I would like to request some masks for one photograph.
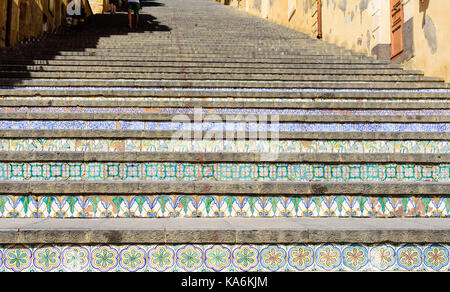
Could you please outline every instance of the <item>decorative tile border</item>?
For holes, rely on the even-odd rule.
[[[291,131],[314,132],[446,132],[450,130],[448,123],[286,123],[270,124],[266,121],[262,123],[230,122],[213,122],[195,123],[173,122],[154,122],[132,121],[92,121],[76,120],[72,121],[50,120],[0,120],[0,129],[7,130],[206,130],[214,130],[219,131],[232,130],[241,131],[245,130],[258,131],[276,131],[287,132]]]
[[[144,139],[126,139],[122,140],[106,139],[0,139],[0,151],[59,151],[70,152],[74,151],[91,152],[122,152],[127,151],[142,152],[262,152],[305,153],[450,153],[450,143],[446,141],[393,141],[385,140],[369,141],[347,140],[309,140],[287,141],[247,141],[207,140],[196,140]]]
[[[156,113],[179,114],[193,114],[197,111],[203,114],[261,114],[300,115],[397,115],[450,115],[450,110],[404,110],[400,109],[396,110],[389,109],[373,110],[353,110],[343,109],[339,110],[325,109],[286,109],[242,108],[200,108],[196,109],[192,108],[154,108],[132,107],[0,107],[0,113],[8,113],[12,112],[23,113]]]
[[[450,217],[450,196],[406,196],[401,197],[379,196],[279,196],[246,196],[190,195],[116,196],[19,196],[12,196],[0,195],[0,218],[76,218],[135,217],[149,218],[162,217],[373,217]]]
[[[131,92],[154,91],[163,91],[198,92],[253,92],[262,93],[260,92],[282,93],[289,92],[298,93],[302,92],[307,93],[330,93],[334,92],[345,93],[357,92],[362,93],[412,93],[445,93],[450,92],[450,89],[444,88],[422,89],[381,89],[351,88],[298,88],[293,87],[289,88],[247,87],[187,87],[165,86],[143,87],[133,87],[119,86],[113,87],[91,86],[29,86],[16,86],[12,88],[9,86],[0,86],[0,89],[37,90],[41,90],[58,91],[62,90],[93,91],[100,91],[104,90],[113,91],[127,91]],[[271,83],[296,84],[315,84],[318,82],[310,81],[271,81]],[[189,80],[188,83],[198,83],[202,84],[207,82],[226,83],[230,82],[226,80]],[[160,83],[187,82],[181,79],[179,80],[156,80]],[[266,81],[249,80],[239,82],[242,83],[263,83]],[[332,83],[351,83],[346,80]],[[369,84],[372,82],[357,82],[354,83]],[[325,84],[328,82],[321,82],[320,83]]]
[[[425,181],[446,182],[450,181],[450,165],[436,165],[358,164],[338,165],[316,164],[267,164],[239,163],[214,163],[208,164],[164,162],[160,163],[74,163],[60,162],[0,163],[0,180],[27,181],[151,181],[239,181],[298,182],[421,182]]]
[[[449,245],[392,245],[388,244],[372,245],[355,245],[337,244],[315,245],[189,245],[109,245],[95,246],[57,245],[35,246],[0,246],[0,271],[95,271],[99,272],[114,271],[236,271],[449,271]]]

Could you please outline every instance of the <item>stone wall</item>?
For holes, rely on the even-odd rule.
[[[13,45],[21,41],[26,38],[35,37],[40,35],[47,31],[52,31],[62,24],[67,14],[67,6],[72,0],[0,0],[0,47],[7,45],[7,23],[10,22],[9,33],[9,45]],[[103,0],[82,0],[83,5],[87,14],[96,13],[101,13],[103,8]],[[10,1],[10,16],[8,20],[8,1]],[[102,3],[102,5],[94,5],[98,2]],[[90,8],[91,4],[95,9]]]
[[[390,12],[390,1],[366,0],[322,0],[322,26],[323,39],[328,42],[383,59],[390,59],[391,53]],[[404,53],[394,62],[403,63],[408,69],[419,69],[424,71],[426,75],[446,78],[446,82],[450,81],[450,73],[449,69],[450,59],[448,52],[450,48],[450,44],[447,40],[450,32],[450,20],[446,15],[450,8],[450,1],[440,0],[426,0],[422,3],[418,0],[405,0],[404,5]],[[316,38],[318,32],[317,17],[318,0],[221,0],[220,2],[245,11],[252,14],[303,32]]]

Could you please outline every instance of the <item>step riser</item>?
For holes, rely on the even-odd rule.
[[[335,217],[364,218],[409,217],[450,217],[450,196],[353,196],[349,195],[323,196],[255,196],[211,195],[207,196],[197,195],[140,195],[136,196],[118,195],[92,195],[82,196],[77,194],[48,196],[37,195],[29,196],[24,194],[15,196],[11,195],[2,196],[0,218],[127,218],[131,217],[142,218],[167,218],[174,217],[197,218],[243,218],[292,217]]]
[[[236,81],[218,80],[208,81],[175,80],[171,81],[167,80],[155,80],[149,81],[145,80],[120,82],[122,81],[108,82],[102,81],[74,80],[69,82],[62,82],[58,81],[48,82],[22,82],[18,83],[12,82],[0,82],[0,89],[7,89],[11,86],[19,90],[28,89],[34,90],[37,87],[44,92],[51,90],[65,89],[72,90],[78,87],[82,90],[104,90],[110,88],[114,90],[151,90],[154,88],[159,88],[164,89],[168,88],[183,89],[190,89],[190,88],[211,90],[230,89],[234,90],[239,89],[243,90],[248,89],[265,90],[290,90],[313,89],[337,89],[342,90],[346,89],[359,90],[369,90],[408,89],[412,90],[429,89],[442,89],[450,94],[445,83],[425,82],[400,82],[396,81],[390,82],[367,82],[369,81],[355,82],[346,81],[338,82],[286,82],[248,81]]]
[[[301,108],[303,104],[308,108],[330,108],[323,105],[336,105],[333,109],[344,109],[373,108],[378,109],[413,108],[418,109],[426,107],[430,109],[444,109],[448,108],[449,102],[444,102],[450,99],[437,97],[427,98],[413,97],[412,99],[399,97],[389,98],[382,97],[360,98],[343,97],[339,98],[316,97],[299,99],[295,98],[273,98],[263,97],[258,100],[251,98],[230,97],[226,98],[219,97],[215,98],[204,98],[200,96],[188,97],[139,97],[139,94],[132,97],[120,97],[120,93],[115,96],[111,93],[93,94],[91,91],[91,96],[77,96],[76,94],[64,97],[62,95],[46,94],[42,98],[40,93],[17,95],[16,97],[0,96],[0,104],[10,105],[12,103],[15,105],[19,104],[30,105],[36,104],[40,105],[44,103],[48,105],[62,105],[64,106],[91,103],[95,100],[99,106],[105,106],[118,105],[116,106],[136,105],[147,106],[151,104],[158,106],[165,106],[173,108],[212,107],[217,106],[223,108],[268,108],[283,109],[292,108],[296,109]]]
[[[57,89],[51,90],[13,89],[15,90],[4,89],[0,89],[0,96],[7,98],[22,96],[32,97],[39,96],[42,98],[49,97],[62,97],[66,98],[81,97],[98,97],[105,96],[115,98],[127,98],[140,97],[145,98],[156,97],[151,100],[157,101],[175,97],[181,101],[196,98],[221,99],[224,101],[240,101],[239,99],[251,98],[244,101],[251,101],[267,99],[272,99],[269,101],[283,102],[287,100],[294,101],[301,101],[301,98],[310,98],[319,101],[325,101],[332,98],[362,100],[371,98],[373,102],[379,99],[394,99],[415,100],[425,102],[436,99],[450,100],[450,94],[445,90],[382,90],[344,89],[340,90],[324,89],[274,89],[270,90],[266,89],[243,89],[223,88],[223,90],[208,88],[190,88],[176,87],[171,90],[164,90],[165,88],[138,89],[130,88],[127,90],[120,89],[116,90],[98,88],[80,89],[76,90],[72,89],[63,90]]]
[[[94,74],[84,71],[75,72],[61,71],[54,71],[44,72],[37,68],[31,70],[25,71],[21,69],[12,71],[0,71],[0,77],[13,78],[20,77],[27,78],[34,77],[67,78],[71,77],[86,78],[126,78],[131,79],[148,78],[157,74],[162,74],[166,75],[173,74],[182,74],[183,78],[189,74],[215,74],[225,74],[228,76],[257,75],[262,75],[275,74],[274,79],[292,76],[310,76],[323,75],[332,77],[339,76],[359,76],[363,78],[369,75],[384,77],[395,75],[399,78],[406,77],[413,77],[418,78],[423,76],[416,72],[393,70],[368,70],[364,69],[358,70],[343,70],[337,69],[332,71],[324,69],[286,69],[282,70],[274,69],[253,69],[237,68],[233,69],[229,68],[153,68],[147,68],[146,72],[125,72],[105,73],[99,72]]]
[[[165,70],[173,68],[177,68],[179,70],[188,70],[191,68],[208,70],[209,69],[219,70],[225,68],[255,70],[270,69],[274,70],[277,69],[281,72],[288,73],[292,73],[301,72],[302,69],[327,69],[328,71],[339,70],[375,70],[391,72],[395,69],[401,71],[397,68],[371,64],[306,64],[261,64],[231,63],[190,63],[180,62],[176,63],[164,62],[156,62],[151,67],[155,68],[156,67],[160,70]],[[28,64],[20,65],[10,64],[12,65],[0,64],[0,70],[7,72],[10,71],[21,71],[25,70],[30,71],[56,71],[83,72],[109,72],[113,69],[113,72],[124,72],[145,73],[152,68],[146,68],[143,63],[138,67],[129,65],[125,66],[97,66],[93,65],[77,66],[64,66],[40,64],[36,65]]]
[[[0,80],[0,86],[46,86],[51,87],[66,86],[77,86],[82,87],[97,86],[106,87],[104,86],[117,87],[143,87],[164,86],[179,86],[180,82],[187,83],[188,86],[195,86],[199,83],[209,86],[211,80],[222,82],[227,87],[236,85],[240,87],[260,87],[283,88],[290,87],[297,88],[297,86],[304,87],[303,82],[312,82],[323,81],[327,83],[338,84],[338,82],[344,82],[352,88],[358,83],[367,85],[369,82],[375,90],[378,84],[386,85],[391,81],[398,89],[407,86],[407,82],[410,82],[409,87],[414,88],[419,88],[429,86],[440,87],[446,83],[436,83],[436,80],[428,80],[424,78],[419,78],[407,77],[403,78],[375,77],[369,78],[351,77],[325,77],[291,78],[287,77],[273,78],[262,76],[239,76],[237,79],[226,75],[218,76],[214,75],[194,76],[190,76],[186,74],[179,74],[176,76],[165,76],[165,73],[150,79],[125,80],[115,79],[114,81],[103,79],[90,80],[80,79],[55,79],[55,78],[39,80],[6,79]],[[245,85],[237,82],[251,83]],[[417,82],[421,82],[421,86],[417,86]],[[278,84],[282,81],[286,82],[283,84]]]
[[[368,57],[362,56],[358,57],[352,56],[318,56],[313,59],[306,57],[274,56],[265,58],[248,57],[234,58],[219,56],[212,56],[208,58],[201,54],[189,57],[181,55],[174,56],[168,55],[159,56],[155,55],[147,58],[142,62],[181,62],[180,58],[184,62],[193,62],[197,61],[204,62],[210,62],[263,63],[301,63],[306,61],[311,62],[346,62],[353,63],[364,62],[389,65],[396,67],[399,67],[386,61],[378,60]],[[75,62],[86,63],[111,61],[118,62],[135,63],[140,64],[140,62],[133,58],[106,56],[101,57],[91,56],[50,56],[53,58],[44,58],[49,56],[42,56],[39,58],[35,58],[36,56],[32,58],[27,58],[19,57],[22,55],[16,55],[14,61],[9,58],[0,57],[0,61],[5,64],[34,64],[49,64],[53,63],[64,64]]]
[[[383,140],[373,141],[351,140],[318,140],[278,141],[274,142],[266,141],[256,141],[252,142],[244,141],[216,141],[208,140],[190,141],[145,139],[57,139],[53,137],[46,139],[39,137],[35,139],[28,139],[21,137],[17,139],[10,139],[4,138],[0,140],[0,150],[13,152],[32,151],[54,151],[71,153],[76,152],[89,152],[96,153],[113,152],[117,153],[124,152],[152,152],[167,153],[180,152],[184,153],[195,152],[211,152],[218,153],[222,152],[235,153],[265,153],[278,148],[280,156],[286,153],[353,153],[358,154],[381,153],[386,154],[390,153],[419,154],[450,154],[450,145],[448,141],[427,140],[423,141],[407,141]]]
[[[420,123],[413,121],[406,123],[399,121],[395,123],[390,122],[382,123],[373,121],[366,123],[357,122],[349,123],[317,122],[309,121],[305,123],[295,123],[289,122],[279,123],[278,119],[264,115],[263,120],[255,118],[248,118],[249,122],[241,123],[237,123],[235,117],[231,116],[229,121],[208,121],[193,123],[190,122],[190,118],[179,116],[172,121],[120,121],[106,120],[100,121],[68,120],[64,121],[58,120],[0,120],[0,132],[14,130],[58,130],[75,131],[79,130],[94,131],[119,130],[128,131],[168,131],[172,132],[181,131],[195,132],[204,130],[206,135],[217,133],[217,139],[229,137],[228,134],[243,132],[247,132],[246,138],[253,132],[259,133],[256,135],[262,139],[264,132],[268,138],[276,139],[276,135],[272,132],[279,132],[283,137],[290,133],[318,133],[322,132],[349,133],[355,132],[372,133],[402,132],[407,133],[433,133],[437,132],[450,134],[450,124],[441,122],[437,119],[431,123]],[[238,119],[245,118],[238,115]]]
[[[14,244],[5,246],[0,249],[0,253],[5,254],[6,262],[5,267],[0,267],[0,271],[45,272],[57,271],[74,272],[207,272],[242,272],[255,271],[264,272],[289,271],[293,272],[306,271],[448,271],[449,245],[412,244],[407,246],[400,244],[305,244],[297,244],[292,245],[280,244],[275,245],[259,244],[215,244],[170,244],[162,242],[155,244],[144,243],[139,245],[131,244],[111,244],[108,240],[110,233],[95,233],[88,236],[104,239],[104,245],[97,245],[93,243],[72,245],[72,243],[65,243],[58,245],[52,243],[45,246],[28,244],[23,247],[18,247]],[[261,278],[249,278],[251,282],[247,287],[267,287],[267,278]],[[15,260],[17,254],[23,255],[23,264],[17,267],[8,263]],[[95,260],[101,258],[105,254],[112,256],[107,265]],[[445,255],[441,257],[444,264],[436,264],[433,257],[435,253]],[[354,253],[361,255],[358,259],[362,264],[353,265]],[[47,236],[53,239],[64,237],[52,237],[47,234],[37,233],[32,238]],[[211,264],[217,261],[215,256],[216,252],[222,255],[220,264]],[[134,237],[127,233],[123,234],[119,232],[120,237],[138,238],[137,233]],[[73,264],[73,254],[77,254],[77,260],[83,264]],[[296,264],[299,253],[302,257],[302,265]],[[39,263],[47,260],[51,261],[51,265],[45,266]],[[279,260],[272,265],[274,258],[273,254],[279,256]],[[381,254],[385,261],[381,262],[377,259]],[[185,263],[188,255],[193,263]],[[128,264],[131,256],[136,263]],[[415,261],[413,266],[408,266],[409,261]],[[46,254],[52,254],[50,258],[41,256]],[[424,256],[416,256],[411,260],[411,254]],[[160,261],[161,254],[167,256]]]
[[[79,130],[0,130],[0,137],[7,138],[32,138],[36,139],[49,138],[64,138],[97,139],[107,138],[118,139],[139,139],[148,138],[157,140],[158,139],[191,140],[195,141],[200,140],[213,140],[219,143],[226,141],[255,141],[259,140],[276,142],[280,140],[367,140],[436,140],[443,141],[450,140],[450,132],[443,132],[438,129],[434,132],[428,132],[425,128],[423,132],[367,132],[363,131],[343,132],[331,132],[327,131],[319,132],[270,132],[265,131],[261,132],[229,131],[216,131],[210,130],[202,132],[174,130],[97,130],[93,131]],[[447,123],[443,126],[447,127]]]

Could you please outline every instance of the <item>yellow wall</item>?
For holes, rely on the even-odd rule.
[[[6,37],[6,24],[7,2],[4,0],[0,0],[0,47],[5,45]]]
[[[390,0],[322,0],[322,24],[323,40],[335,44],[384,59],[390,59]],[[396,61],[404,64],[406,68],[423,70],[426,75],[442,77],[450,82],[450,40],[450,18],[448,14],[450,10],[450,0],[426,0],[422,5],[419,0],[404,0],[405,24],[407,21],[411,29],[405,32],[405,41],[410,43],[403,56]],[[223,3],[277,23],[303,32],[315,37],[317,36],[317,0],[219,0]],[[406,24],[405,29],[409,28]]]
[[[35,37],[40,35],[46,31],[52,31],[62,24],[63,21],[66,16],[66,7],[71,0],[54,0],[55,4],[53,10],[49,9],[49,0],[12,0],[11,22],[10,33],[10,45],[13,45],[19,42],[25,38]],[[6,42],[7,0],[0,0],[0,46],[5,46]],[[88,15],[91,13],[91,8],[89,7],[89,3],[95,3],[99,2],[103,3],[104,0],[82,0],[83,6],[88,8],[85,10]],[[44,14],[47,19],[47,25],[44,27]]]
[[[450,9],[450,1],[446,0],[425,0],[425,4],[421,4],[420,1],[414,1],[410,0],[414,13],[414,57],[404,63],[406,68],[417,68],[423,70],[425,74],[431,76],[444,77],[448,83],[450,81],[450,19],[449,15]]]
[[[107,0],[88,0],[88,1],[93,13],[96,14],[102,13],[109,10],[109,1]]]

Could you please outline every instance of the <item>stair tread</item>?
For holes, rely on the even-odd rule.
[[[106,243],[110,244],[141,243],[161,243],[165,244],[188,243],[228,243],[239,244],[250,243],[254,244],[263,243],[291,244],[308,243],[379,243],[383,242],[400,243],[438,243],[450,241],[450,220],[443,218],[157,218],[126,218],[86,219],[31,219],[3,219],[0,228],[0,243],[7,244],[67,243],[80,244]]]

